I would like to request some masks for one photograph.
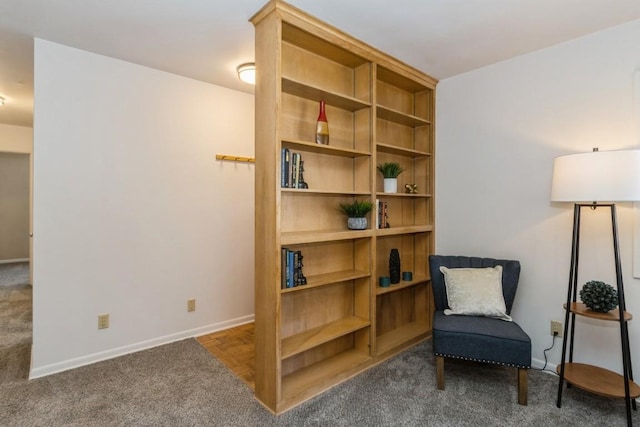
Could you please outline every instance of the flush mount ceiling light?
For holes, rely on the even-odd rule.
[[[237,71],[239,79],[247,83],[255,85],[255,63],[245,63],[237,66]]]

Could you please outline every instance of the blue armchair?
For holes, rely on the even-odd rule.
[[[520,271],[520,263],[516,261],[471,257],[430,255],[429,262],[435,308],[433,323],[433,349],[436,360],[437,388],[444,391],[444,358],[454,358],[510,366],[518,369],[518,404],[527,405],[528,383],[528,370],[531,364],[531,339],[516,323],[488,317],[464,315],[445,315],[444,310],[449,308],[444,276],[439,267],[456,268],[481,268],[502,266],[502,289],[506,307],[506,314],[510,313],[516,293]]]

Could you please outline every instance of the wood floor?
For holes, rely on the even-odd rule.
[[[254,390],[255,390],[255,366],[254,323],[249,323],[244,325],[202,336],[197,338],[201,345],[217,358]]]

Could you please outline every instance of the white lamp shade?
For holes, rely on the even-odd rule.
[[[622,151],[594,152],[557,157],[554,162],[551,196],[551,201],[581,203],[604,202],[640,201],[640,150],[626,150]]]

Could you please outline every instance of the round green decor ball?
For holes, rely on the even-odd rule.
[[[618,297],[617,290],[605,283],[600,281],[590,281],[584,284],[579,294],[582,301],[588,308],[594,311],[605,313],[617,307],[618,303]]]

